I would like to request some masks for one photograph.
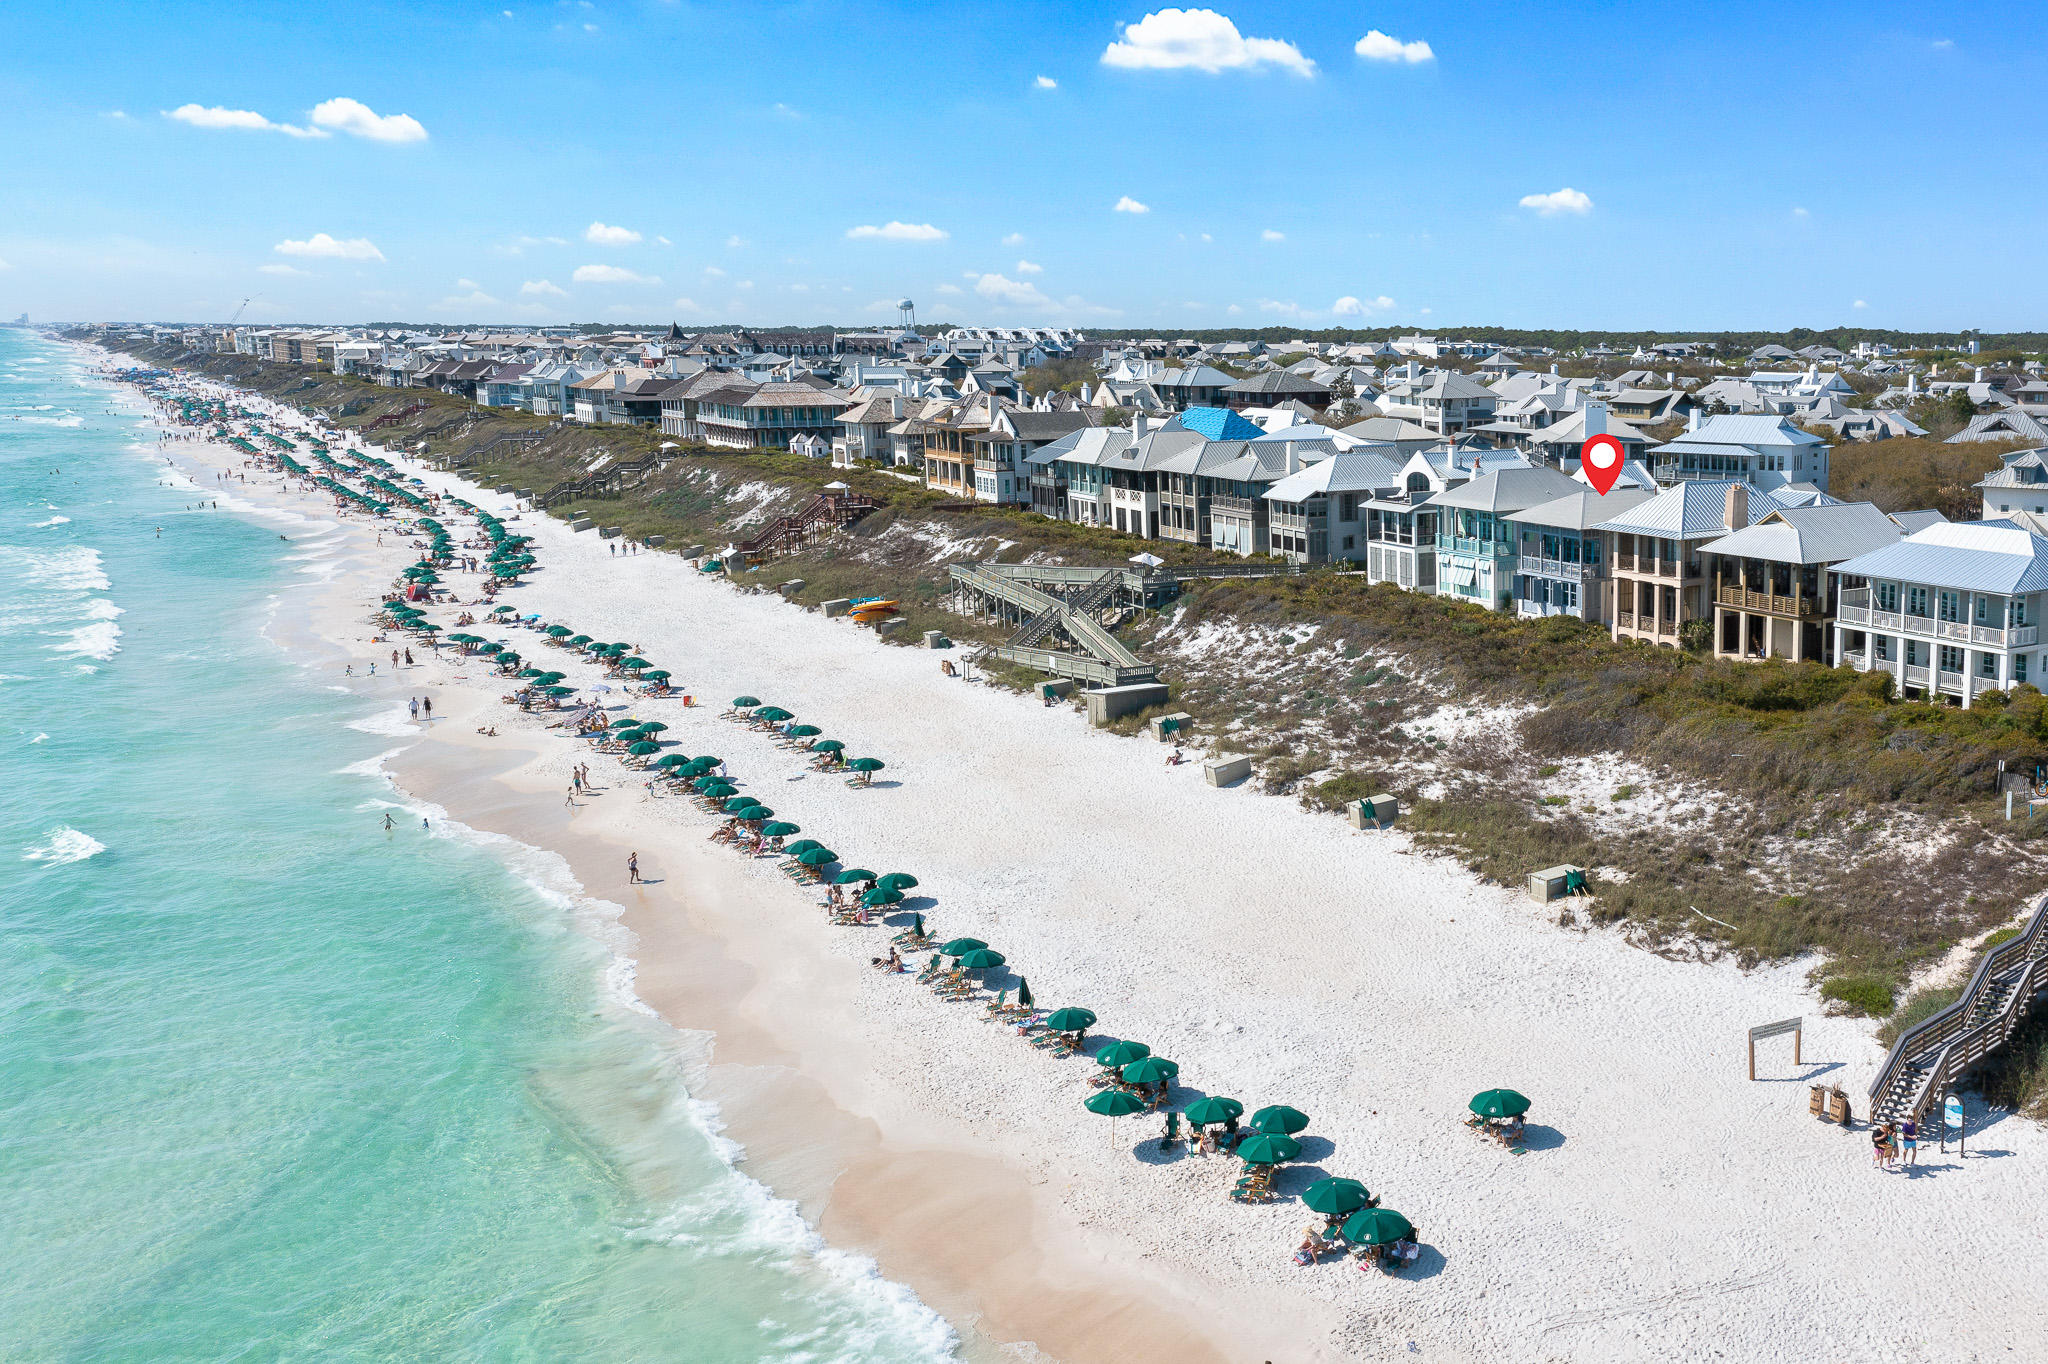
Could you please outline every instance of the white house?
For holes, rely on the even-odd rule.
[[[1704,420],[1670,442],[1650,451],[1650,464],[1658,480],[1666,485],[1689,480],[1723,481],[1737,479],[1765,491],[1800,482],[1825,490],[1828,485],[1828,445],[1820,438],[1793,425],[1788,419],[1777,415],[1722,414]]]

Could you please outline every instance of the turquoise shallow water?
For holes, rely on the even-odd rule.
[[[604,912],[555,887],[551,859],[406,817],[387,835],[380,818],[391,793],[374,766],[389,738],[349,726],[379,708],[289,659],[261,633],[273,610],[289,610],[317,540],[225,512],[185,510],[199,493],[161,484],[138,413],[66,348],[20,332],[0,333],[0,870],[0,1359],[924,1360],[951,1357],[952,1333],[905,1291],[817,1244],[790,1209],[735,1172],[680,1082],[672,1036],[619,992]]]

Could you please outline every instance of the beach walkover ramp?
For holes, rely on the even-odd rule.
[[[1018,628],[1009,640],[982,652],[1053,675],[1110,687],[1157,681],[1156,671],[1115,638],[1099,619],[1099,613],[1114,606],[1142,606],[1172,593],[1173,579],[1132,569],[986,563],[950,567],[954,609],[963,614],[981,613],[1017,623]]]
[[[1902,1033],[1869,1089],[1872,1122],[1917,1118],[1938,1104],[1943,1094],[1966,1072],[2004,1045],[2021,1026],[2031,1008],[2048,993],[2048,897],[2043,898],[2019,935],[1986,952],[1961,999]]]

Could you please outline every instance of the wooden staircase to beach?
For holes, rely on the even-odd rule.
[[[2020,1028],[2033,1006],[2048,994],[2048,897],[2044,897],[2019,935],[1988,951],[1980,962],[1961,999],[1903,1032],[1898,1038],[1869,1089],[1872,1122],[1896,1121],[1909,1117],[1917,1119],[1934,1107],[1963,1075],[2006,1044]]]
[[[387,425],[393,425],[406,420],[426,410],[428,404],[424,401],[418,401],[408,406],[375,418],[359,429],[364,432],[375,430]]]
[[[969,609],[1017,621],[1019,627],[1009,640],[977,651],[976,658],[992,656],[1046,673],[1107,687],[1157,681],[1157,671],[1121,643],[1097,618],[1100,611],[1121,598],[1134,597],[1141,604],[1159,589],[1155,577],[1135,570],[987,563],[979,565],[952,565],[949,571],[958,609]],[[1054,635],[1063,636],[1068,649],[1045,647]]]
[[[549,433],[537,431],[533,432],[503,435],[492,440],[480,448],[451,457],[448,462],[448,467],[456,469],[470,467],[494,451],[503,449],[508,453],[518,453],[546,439]]]
[[[875,509],[879,504],[872,499],[849,490],[820,492],[795,512],[776,517],[753,536],[735,546],[736,552],[748,558],[763,559],[795,552],[820,536],[846,527]]]

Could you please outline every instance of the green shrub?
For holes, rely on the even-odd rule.
[[[2021,930],[2015,927],[2008,927],[1996,931],[1986,937],[1982,945],[1983,951],[1988,951],[2020,936]]]
[[[1888,979],[1872,975],[1846,975],[1831,978],[1823,983],[1821,991],[1822,998],[1843,1005],[1844,1011],[1853,1016],[1880,1017],[1891,1014],[1894,1004],[1894,987]]]
[[[1917,990],[1885,1021],[1876,1034],[1879,1041],[1889,1047],[1909,1028],[1943,1009],[1960,997],[1965,987],[1960,984]]]
[[[1541,798],[1541,803],[1546,806],[1564,806],[1569,804],[1569,797],[1550,795],[1546,795]]]
[[[1632,799],[1636,794],[1636,788],[1632,785],[1624,785],[1619,787],[1612,793],[1611,800],[1618,802]]]

